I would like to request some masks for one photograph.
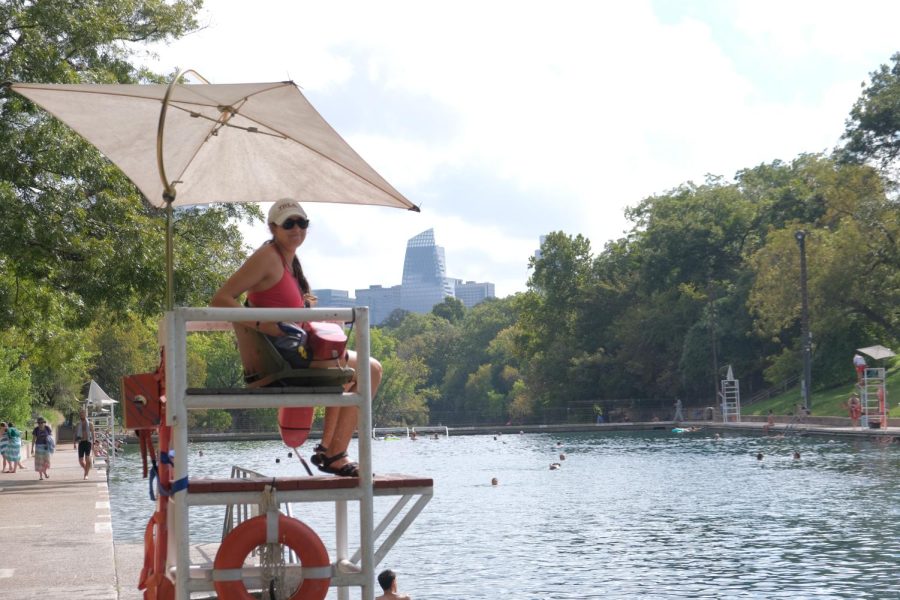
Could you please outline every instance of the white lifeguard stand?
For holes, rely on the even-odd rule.
[[[886,384],[886,369],[882,367],[868,367],[864,369],[862,379],[857,381],[857,388],[862,410],[861,421],[861,426],[885,429],[888,427],[888,402]],[[877,361],[896,356],[893,351],[881,345],[857,349],[859,353],[864,354]]]
[[[720,382],[720,388],[721,412],[724,423],[735,422],[741,422],[740,394],[739,383],[734,377],[731,365],[728,368],[726,378]]]
[[[93,426],[95,435],[93,453],[94,459],[101,459],[106,463],[106,467],[110,468],[114,465],[116,452],[116,438],[115,405],[119,403],[111,397],[92,379],[85,405],[86,418]],[[95,466],[102,466],[95,461]]]
[[[191,539],[190,506],[263,505],[262,497],[274,488],[278,503],[333,503],[335,512],[335,546],[330,553],[330,587],[338,587],[338,600],[348,600],[351,586],[359,588],[361,600],[374,600],[376,567],[430,500],[433,492],[433,479],[396,474],[372,476],[372,438],[367,434],[358,436],[360,478],[306,477],[189,479],[190,455],[188,448],[187,410],[208,408],[231,409],[331,406],[355,406],[359,408],[358,432],[372,431],[370,371],[367,367],[358,370],[356,391],[344,393],[311,388],[187,389],[186,338],[188,331],[231,329],[231,323],[238,321],[319,321],[354,322],[359,365],[369,365],[369,324],[368,307],[334,309],[208,308],[178,308],[167,312],[160,326],[160,342],[165,351],[166,424],[171,426],[171,445],[174,455],[172,490],[169,496],[159,498],[158,502],[168,502],[166,576],[173,584],[175,600],[189,600],[193,593],[210,594],[221,577],[236,577],[247,585],[258,585],[260,568],[246,565],[236,574],[223,574],[208,562],[195,562]],[[355,551],[350,545],[349,502],[358,504],[359,540]],[[374,496],[398,498],[385,515],[376,525],[373,502]],[[298,563],[285,568],[286,575],[301,579],[305,571],[311,577],[310,571]]]

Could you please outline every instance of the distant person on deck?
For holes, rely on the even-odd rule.
[[[377,577],[379,585],[380,585],[384,593],[376,598],[376,600],[411,600],[409,595],[397,593],[397,584],[396,573],[389,569],[388,569],[381,572]]]
[[[853,364],[856,372],[857,378],[857,383],[861,385],[863,382],[865,371],[867,365],[865,358],[860,354],[858,353],[853,356]]]
[[[861,404],[858,395],[854,393],[850,397],[845,406],[848,410],[851,421],[851,426],[855,428],[859,427],[861,414]]]

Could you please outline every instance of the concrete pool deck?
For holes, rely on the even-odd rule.
[[[39,481],[31,458],[22,457],[26,470],[0,474],[0,513],[3,517],[0,527],[0,597],[21,600],[43,600],[48,597],[75,598],[83,600],[140,600],[143,596],[136,586],[143,560],[142,543],[113,542],[109,491],[104,470],[94,469],[87,480],[83,480],[76,454],[68,444],[53,455],[49,480]],[[776,423],[770,435],[795,434],[877,440],[900,441],[900,426],[881,430],[807,424]],[[670,422],[655,422],[577,426],[515,427],[484,427],[478,429],[479,434],[531,432],[560,433],[578,431],[603,431],[670,429],[675,425]],[[709,431],[761,435],[764,422],[718,423],[699,421],[679,423],[683,427],[697,426]],[[465,432],[451,429],[451,437]],[[473,433],[475,428],[466,428],[465,433]]]

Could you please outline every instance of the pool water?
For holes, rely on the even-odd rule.
[[[737,436],[716,440],[712,432],[680,434],[657,432],[494,435],[373,442],[374,472],[398,472],[434,478],[434,498],[380,566],[397,570],[400,590],[416,599],[751,598],[900,598],[900,445],[810,437],[769,438]],[[303,475],[302,466],[277,442],[206,442],[191,445],[191,474],[227,477],[233,464],[276,476]],[[115,539],[138,542],[153,508],[134,446],[115,465],[110,481]],[[333,548],[333,510],[329,504],[292,504],[293,515],[314,527],[329,548]],[[219,541],[222,532],[222,507],[191,508],[192,542]],[[376,523],[389,507],[387,499],[376,499]]]

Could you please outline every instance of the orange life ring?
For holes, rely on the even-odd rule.
[[[289,600],[323,600],[327,594],[330,582],[330,571],[331,565],[328,554],[320,538],[311,528],[302,522],[279,513],[269,513],[273,516],[278,515],[277,530],[273,532],[277,543],[286,545],[298,555],[304,569],[316,569],[321,572],[312,574],[320,576],[304,576],[303,582]],[[260,515],[238,525],[223,541],[215,557],[213,578],[215,590],[220,600],[253,600],[241,578],[217,572],[223,570],[241,569],[247,556],[258,546],[268,542],[267,527],[268,515]],[[321,576],[326,568],[328,576]]]

